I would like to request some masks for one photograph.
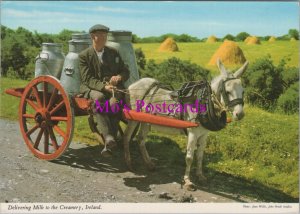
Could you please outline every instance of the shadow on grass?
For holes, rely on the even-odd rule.
[[[160,184],[167,184],[175,182],[181,184],[185,169],[185,154],[181,150],[176,142],[169,138],[153,135],[149,135],[146,144],[150,155],[156,165],[156,170],[152,172],[148,171],[142,159],[136,142],[132,142],[130,146],[133,168],[134,166],[134,175],[122,175],[125,186],[134,187],[140,191],[147,192],[151,191],[151,185]],[[200,190],[218,195],[235,200],[239,202],[244,202],[248,200],[260,202],[296,202],[300,201],[278,190],[266,186],[258,182],[232,176],[232,175],[218,172],[205,167],[205,172],[208,182],[202,184],[195,182]],[[104,158],[100,156],[101,146],[91,146],[82,148],[71,148],[59,159],[52,161],[54,163],[66,165],[77,168],[101,172],[120,173],[124,173],[128,171],[124,160],[123,149],[120,147],[112,153],[115,155],[111,158]],[[192,167],[191,180],[196,182],[195,169]]]
[[[268,187],[263,184],[256,181],[251,181],[241,178],[235,177],[229,174],[225,173],[221,173],[217,171],[210,169],[205,169],[210,171],[205,173],[208,179],[207,185],[199,184],[198,187],[199,189],[205,191],[216,194],[226,197],[227,194],[235,195],[236,199],[243,201],[244,196],[245,197],[253,199],[258,202],[279,202],[284,203],[299,202],[299,199],[290,196],[274,188]]]

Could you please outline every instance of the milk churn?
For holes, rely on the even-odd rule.
[[[63,66],[61,74],[60,81],[61,84],[64,88],[67,93],[71,95],[75,95],[79,93],[80,81],[80,76],[79,63],[78,54],[82,51],[87,48],[91,45],[91,39],[89,34],[85,33],[75,33],[77,34],[72,34],[72,40],[69,41],[69,52],[66,57]]]
[[[131,41],[132,41],[132,33],[129,31],[110,31],[108,34],[108,40],[106,44],[108,46],[114,48],[118,50],[125,64],[127,64],[130,71],[130,75],[129,79],[125,82],[125,88],[128,88],[128,86],[139,79],[139,75],[137,65],[135,54]]]
[[[89,33],[75,33],[73,34],[72,35],[72,40],[75,41],[85,41],[91,44],[92,42],[91,38]]]
[[[65,57],[63,53],[62,52],[62,45],[57,43],[42,43],[42,50],[40,54],[36,57],[35,66],[35,77],[43,75],[50,75],[55,77],[59,79],[60,77]],[[37,89],[42,90],[43,85],[39,84]]]

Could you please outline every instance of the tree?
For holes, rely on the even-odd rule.
[[[296,67],[290,67],[286,68],[282,74],[284,76],[282,76],[285,86],[288,87],[294,83],[298,82],[299,80],[299,69]]]
[[[251,35],[246,32],[242,32],[236,35],[236,41],[243,41],[249,36]]]
[[[245,96],[248,102],[255,105],[259,106],[265,109],[272,109],[275,105],[276,101],[283,91],[283,85],[282,74],[285,68],[285,63],[283,59],[278,66],[274,65],[272,60],[270,56],[258,59],[250,66],[245,74],[244,74],[242,79],[244,83],[245,89]]]
[[[175,41],[178,42],[199,42],[200,40],[198,38],[190,36],[191,35],[186,34],[182,34],[180,35],[175,37]]]
[[[137,48],[139,49],[135,49],[135,54],[137,62],[139,74],[140,77],[141,75],[141,74],[144,70],[146,65],[146,61],[145,56],[141,48]]]
[[[225,37],[224,35],[223,41],[227,40],[234,41],[235,41],[235,37],[233,35],[229,34],[228,33]]]
[[[267,41],[272,37],[268,35],[267,36],[261,37],[261,40]]]
[[[14,31],[10,29],[5,26],[1,25],[1,40],[2,40],[7,36],[9,36],[13,34],[14,32]]]
[[[40,47],[39,46],[39,44],[32,33],[28,30],[22,27],[18,27],[16,31],[15,32],[15,36],[19,37],[20,39],[17,40],[22,41],[28,46]]]
[[[290,36],[287,34],[277,37],[277,40],[280,40],[285,41],[290,40]]]
[[[166,39],[170,37],[174,39],[176,42],[175,38],[178,36],[176,34],[168,33],[169,34],[164,34],[160,36],[157,38],[157,42],[162,42],[166,40]]]
[[[136,34],[132,34],[132,43],[138,43],[140,39]]]
[[[175,88],[179,88],[183,82],[195,81],[203,79],[210,79],[209,70],[205,69],[194,63],[188,62],[190,61],[181,60],[175,57],[173,57],[166,60],[159,64],[156,64],[154,60],[149,60],[145,70],[142,74],[143,77],[151,77],[156,79],[164,83],[172,86]]]
[[[299,31],[296,29],[290,29],[288,33],[290,37],[290,38],[294,38],[298,40],[299,40]]]
[[[68,42],[72,37],[72,34],[76,32],[77,31],[66,30],[68,29],[63,29],[58,35],[58,39],[64,42]]]
[[[283,111],[285,113],[297,113],[299,110],[299,84],[298,82],[294,82],[278,99],[277,106],[279,110]]]
[[[30,60],[29,56],[25,53],[27,48],[27,47],[24,42],[22,42],[16,38],[19,38],[17,37],[6,37],[3,41],[1,52],[2,51],[1,63],[2,65],[2,72],[4,76],[8,75],[7,71],[11,70],[9,71],[15,72],[10,74],[12,76],[16,76],[23,79],[26,79],[25,73],[25,67],[30,61]]]
[[[160,43],[164,41],[166,39],[170,37],[174,39],[177,42],[198,42],[201,40],[196,37],[193,37],[187,34],[183,34],[179,35],[170,33],[166,34],[164,34],[160,36],[153,36],[141,38],[140,39],[137,35],[133,34],[132,39],[132,43]]]

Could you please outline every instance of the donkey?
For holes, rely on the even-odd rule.
[[[219,104],[223,106],[232,113],[233,120],[239,120],[244,117],[243,104],[243,89],[240,78],[247,68],[248,62],[247,62],[233,74],[227,71],[222,63],[218,58],[217,63],[220,73],[220,74],[211,81],[211,88]],[[196,172],[199,181],[207,181],[202,171],[202,167],[203,155],[209,130],[200,125],[198,127],[188,128],[186,133],[188,137],[186,155],[185,159],[186,163],[186,168],[183,181],[184,183],[184,187],[189,190],[195,190],[195,186],[190,179],[190,172],[195,150],[196,150],[197,165]],[[150,103],[152,104],[159,103],[163,100],[169,104],[173,104],[177,103],[173,100],[174,91],[165,89],[159,84],[157,80],[150,78],[143,78],[129,86],[130,104],[132,109],[136,109],[135,104],[136,100],[142,100],[146,103]],[[137,129],[140,123],[140,127],[137,136],[138,145],[144,161],[147,166],[152,171],[155,167],[148,153],[146,147],[145,142],[147,135],[151,128],[168,133],[185,133],[183,129],[177,129],[159,126],[146,123],[141,123],[134,121],[129,121],[124,132],[123,140],[125,160],[129,169],[132,170],[131,158],[129,148],[129,142],[133,134]],[[184,120],[192,121],[196,114],[188,110],[183,116]],[[157,83],[155,88],[153,87],[153,83]]]

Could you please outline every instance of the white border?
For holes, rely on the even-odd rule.
[[[180,214],[189,213],[222,213],[226,214],[241,213],[270,213],[299,214],[299,204],[295,203],[0,203],[0,213],[39,213],[115,213],[182,213]]]

